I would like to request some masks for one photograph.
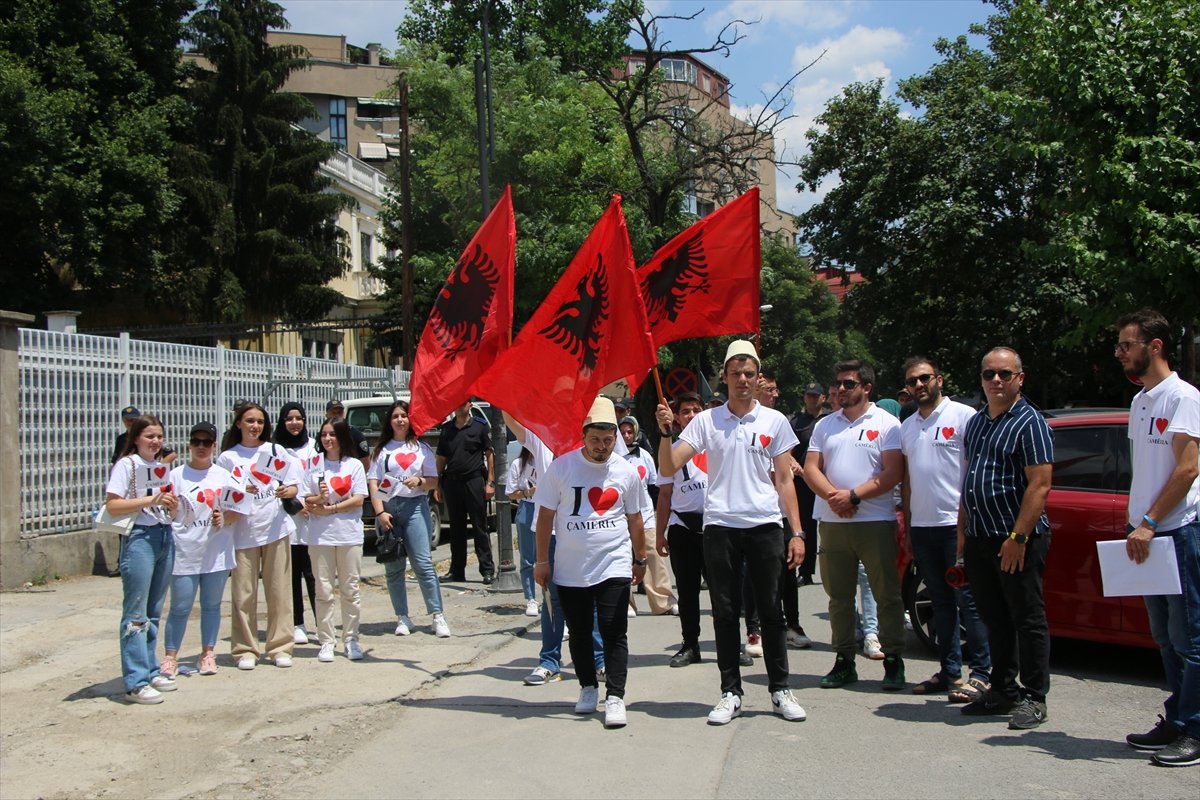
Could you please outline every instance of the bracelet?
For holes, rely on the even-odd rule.
[[[1144,514],[1142,519],[1146,522],[1151,529],[1156,532],[1160,524],[1147,514]]]
[[[536,560],[535,565],[549,565],[550,562],[548,560],[546,561],[537,561]]]

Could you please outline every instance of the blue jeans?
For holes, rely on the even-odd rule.
[[[165,651],[169,653],[177,653],[180,649],[192,608],[199,589],[201,612],[201,643],[204,648],[214,647],[217,641],[221,614],[221,605],[229,571],[219,571],[210,573],[187,575],[173,575],[171,582],[171,602],[166,626]]]
[[[159,663],[156,653],[158,628],[172,571],[174,552],[174,542],[170,525],[135,526],[124,540],[119,561],[123,593],[123,604],[119,630],[120,653],[125,691],[130,692],[148,684],[159,674]]]
[[[1190,736],[1200,738],[1200,522],[1195,522],[1174,530],[1157,532],[1156,537],[1169,537],[1174,541],[1182,594],[1144,597],[1152,634],[1160,648],[1169,695],[1164,704],[1165,718]]]
[[[541,625],[542,647],[539,656],[539,665],[553,673],[558,673],[561,668],[561,654],[565,623],[565,619],[557,588],[552,576],[547,589],[548,598],[544,598],[541,609]],[[605,669],[603,641],[600,634],[598,617],[593,611],[592,637],[595,669]],[[548,558],[552,572],[555,558],[556,538],[551,535]],[[549,614],[549,609],[553,609],[553,620]]]
[[[923,527],[914,526],[909,531],[913,558],[923,576],[930,597],[942,675],[952,680],[962,678],[963,656],[959,631],[960,621],[966,633],[970,677],[986,683],[990,681],[991,663],[986,627],[980,618],[968,585],[956,590],[945,582],[945,571],[956,564],[956,526]]]
[[[392,522],[401,533],[407,557],[411,562],[426,605],[427,612],[433,614],[443,612],[443,607],[439,581],[433,565],[431,553],[431,518],[427,495],[415,497],[392,497],[385,504],[385,511],[392,515]],[[385,564],[385,572],[389,594],[395,615],[408,616],[409,611],[406,584],[406,556]]]
[[[515,521],[518,535],[518,546],[520,558],[520,577],[525,600],[536,600],[536,584],[533,578],[533,569],[536,558],[536,542],[534,526],[535,503],[528,501],[522,501],[517,504],[517,508]]]
[[[858,582],[861,595],[861,607],[858,619],[859,636],[860,640],[869,635],[878,635],[879,628],[878,623],[877,604],[870,586],[864,565],[859,561],[858,568]]]

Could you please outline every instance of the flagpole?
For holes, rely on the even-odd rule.
[[[663,405],[667,405],[667,402],[664,396],[661,380],[657,365],[652,368],[652,373],[657,393],[659,404]]]

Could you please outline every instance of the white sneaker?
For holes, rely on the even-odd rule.
[[[178,686],[175,680],[166,676],[160,675],[152,679],[150,685],[156,690],[161,693],[176,691]]]
[[[802,629],[788,629],[786,636],[786,644],[791,647],[802,649],[806,649],[812,647],[812,640],[804,633]]]
[[[741,699],[737,694],[727,692],[723,694],[720,700],[709,713],[707,719],[708,723],[714,725],[723,725],[728,723],[734,718],[740,715],[741,707]]]
[[[247,671],[252,670],[257,666],[258,658],[254,653],[246,653],[239,657],[237,665],[237,669]]]
[[[293,633],[293,643],[297,645],[305,645],[309,644],[309,640],[307,634],[302,626],[295,626]]]
[[[532,617],[538,617],[540,613],[538,604],[536,600],[531,599],[526,601],[525,616]]]
[[[128,692],[126,696],[129,702],[136,704],[144,704],[149,705],[162,703],[164,700],[161,693],[153,687],[149,685],[145,685],[135,690]]]
[[[279,668],[289,668],[293,666],[293,660],[291,656],[287,654],[282,653],[275,656],[273,660],[274,665]]]
[[[872,660],[882,660],[884,656],[879,639],[876,634],[870,634],[864,637],[863,650],[865,656]]]
[[[678,603],[673,603],[670,611],[671,615],[678,617],[680,613]]]
[[[799,704],[790,689],[776,690],[771,695],[771,700],[774,712],[789,721],[802,721],[806,719],[806,712]]]
[[[345,642],[344,648],[346,656],[349,660],[354,661],[361,660],[365,657],[357,639],[350,639]]]
[[[627,611],[627,618],[635,618],[638,616],[638,612],[634,607],[630,606]]]
[[[543,685],[549,682],[561,681],[561,674],[550,670],[542,666],[538,666],[528,675],[523,680],[524,684],[531,686]]]
[[[563,641],[569,641],[570,637],[570,631],[568,626],[564,623],[563,634]]]
[[[597,710],[598,700],[598,687],[581,687],[579,698],[574,709],[574,713],[579,714],[589,714],[593,713]]]
[[[326,643],[321,645],[317,657],[317,661],[325,663],[329,663],[334,661],[334,652],[335,648],[333,643]]]
[[[444,614],[440,613],[433,614],[433,633],[439,638],[447,638],[451,637],[451,632],[445,620]]]
[[[397,624],[395,630],[395,635],[400,636],[405,636],[410,635],[412,627],[413,627],[411,619],[406,615],[399,615],[397,618]]]
[[[605,703],[605,717],[604,724],[606,728],[613,728],[622,727],[627,724],[627,719],[625,705],[622,698],[616,697],[607,697]]]

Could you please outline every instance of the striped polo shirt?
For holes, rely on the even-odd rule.
[[[964,437],[967,465],[962,494],[966,517],[966,534],[974,536],[1006,536],[1013,530],[1028,482],[1025,470],[1029,466],[1053,463],[1053,440],[1051,430],[1039,413],[1022,396],[1011,408],[994,419],[990,417],[986,406],[969,420]],[[1048,533],[1051,528],[1044,510],[1031,534],[1040,535]]]

